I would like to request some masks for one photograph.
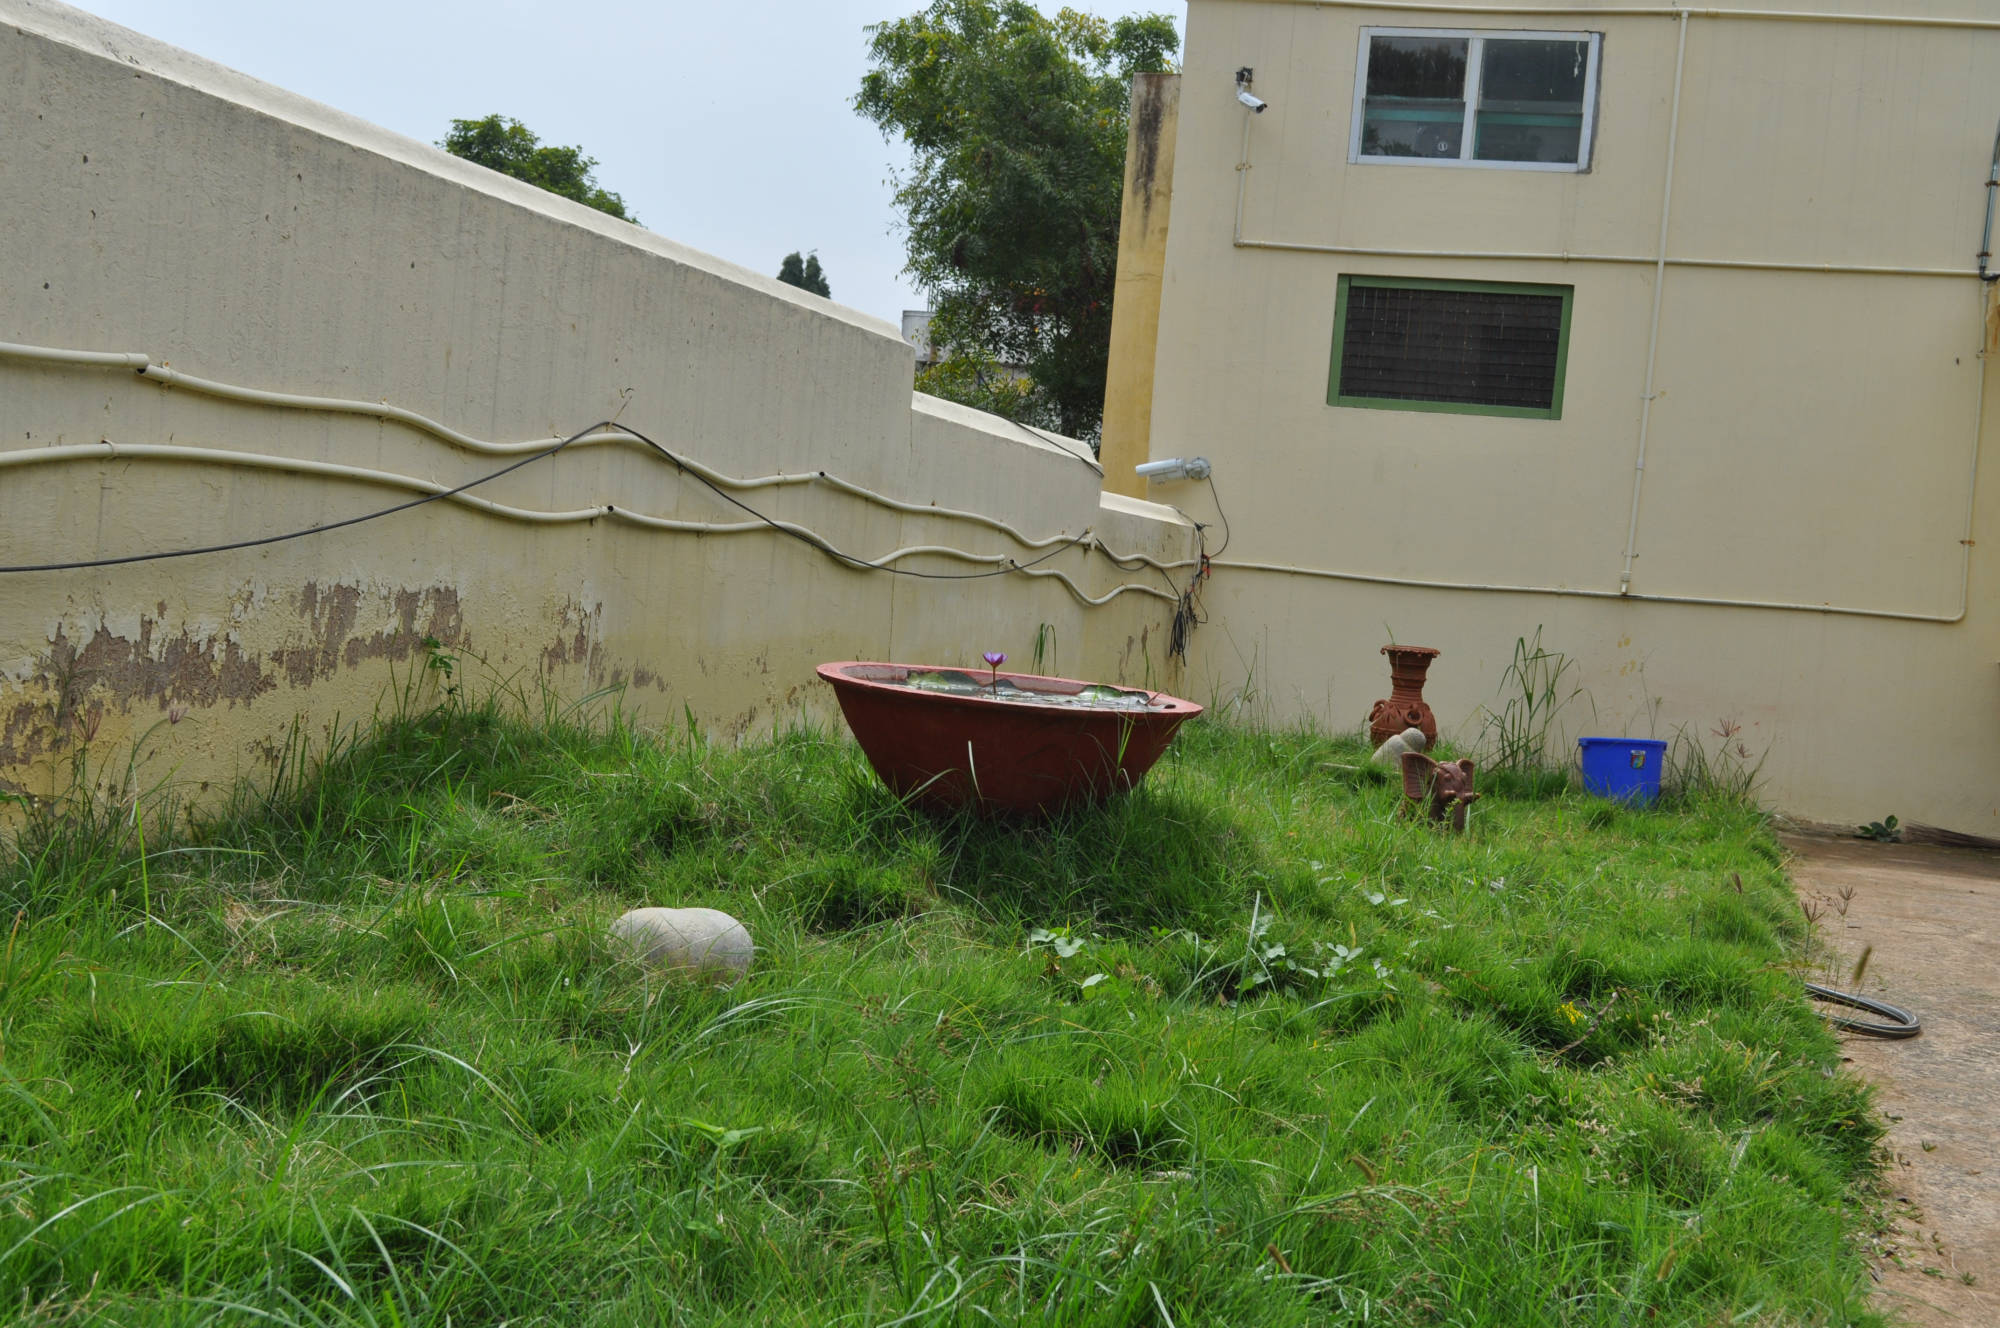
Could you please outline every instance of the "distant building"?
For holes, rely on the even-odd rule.
[[[919,373],[936,365],[941,357],[938,349],[930,340],[930,327],[934,312],[930,310],[906,310],[902,312],[901,323],[903,339],[912,346],[916,356],[915,367]],[[1001,360],[996,366],[1007,379],[1018,381],[1028,378],[1027,366]]]
[[[935,349],[930,342],[929,330],[933,313],[929,310],[903,310],[901,318],[902,337],[914,349],[916,356],[916,369],[920,372],[936,363]]]

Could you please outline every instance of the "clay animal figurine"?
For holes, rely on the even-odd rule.
[[[1399,764],[1401,755],[1405,752],[1424,752],[1428,744],[1421,730],[1413,726],[1390,737],[1377,748],[1370,759],[1375,764],[1395,768]]]
[[[1453,832],[1462,834],[1466,829],[1469,806],[1482,796],[1473,791],[1474,762],[1467,758],[1452,762],[1439,762],[1419,752],[1405,752],[1401,757],[1406,808],[1424,805],[1427,819],[1442,825],[1448,818]]]

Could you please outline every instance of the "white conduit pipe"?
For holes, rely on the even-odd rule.
[[[1987,358],[1983,346],[1974,364],[1977,375],[1973,416],[1973,443],[1965,491],[1964,535],[1961,539],[1960,591],[1957,611],[1946,616],[1818,603],[1661,594],[1570,587],[1456,582],[1367,574],[1278,563],[1232,559],[1211,559],[1212,567],[1422,589],[1508,593],[1699,606],[1769,610],[1949,625],[1961,622],[1967,617],[1981,439],[1983,428]]]
[[[1688,24],[1684,12],[1678,23],[1678,38],[1669,131],[1664,171],[1657,248],[1658,259],[1654,273],[1644,386],[1642,396],[1626,548],[1619,583],[1620,593],[1629,592],[1635,559],[1651,412],[1655,396],[1656,371],[1680,110]]]
[[[0,468],[93,460],[140,459],[194,462],[326,477],[431,494],[445,494],[451,486],[413,476],[332,462],[181,445],[123,444],[107,439],[97,443],[0,452]],[[525,509],[460,491],[443,499],[504,519],[539,525],[573,524],[609,519],[655,530],[702,535],[723,535],[784,530],[823,544],[823,539],[806,528],[783,520],[720,523],[689,521],[644,514],[609,503],[565,511]],[[926,555],[948,557],[975,564],[998,565],[1013,562],[1010,555],[974,553],[945,546],[923,545],[903,547],[877,558],[857,560],[868,568],[883,568],[910,557]],[[1061,570],[1020,567],[1017,574],[1055,578],[1085,605],[1100,606],[1126,592],[1144,593],[1177,604],[1177,597],[1163,590],[1136,584],[1120,585],[1101,597],[1092,597]]]
[[[1654,266],[1663,261],[1657,256],[1581,253],[1561,251],[1523,252],[1440,249],[1415,249],[1250,239],[1240,238],[1240,224],[1233,248],[1341,255],[1455,261],[1500,261],[1608,264]],[[1877,275],[1976,279],[1976,269],[1909,266],[1841,264],[1745,259],[1713,259],[1670,255],[1664,259],[1664,266],[1842,275]],[[1248,171],[1248,163],[1238,169]]]
[[[1955,623],[1965,618],[1971,549],[1969,537],[1963,544],[1960,608],[1956,615],[1942,616],[1811,603],[1632,593],[1557,586],[1460,582],[1379,575],[1239,559],[1212,559],[1211,566],[1221,569],[1262,572],[1422,589],[1526,594],[1708,606],[1768,609],[1934,623]],[[112,458],[152,458],[247,467],[367,482],[423,493],[442,493],[448,486],[430,480],[336,463],[175,445],[119,444],[106,440],[100,443],[0,452],[0,467]],[[563,512],[522,509],[462,492],[447,499],[499,517],[535,524],[577,523],[606,518],[652,529],[695,534],[733,534],[772,529],[762,522],[713,523],[681,521],[627,510],[610,504]],[[1056,577],[1082,603],[1098,607],[1128,591],[1176,602],[1169,593],[1142,585],[1120,585],[1101,597],[1088,596],[1070,577],[1056,569],[1024,568],[1017,575]],[[1008,561],[1006,555],[980,555],[941,546],[912,546],[869,561],[879,567],[906,557],[930,554],[990,565]],[[1977,450],[1967,487],[1967,530],[1975,507]],[[1157,563],[1165,571],[1198,566],[1198,559]],[[1982,358],[1979,397],[1982,409],[1975,411],[1975,421],[1983,418],[1984,376]],[[810,535],[804,528],[782,521],[777,526]]]
[[[140,353],[94,352],[4,343],[0,343],[0,356],[13,358],[87,366],[124,367],[143,371],[150,363],[150,357]]]
[[[1947,29],[2000,30],[2000,19],[1982,18],[1927,17],[1818,11],[1727,9],[1679,6],[1512,5],[1431,3],[1403,3],[1398,0],[1325,0],[1319,7],[1417,13],[1486,15],[1490,16],[1560,14],[1624,17],[1699,17],[1717,19],[1784,22],[1807,22]]]
[[[411,410],[386,403],[313,396],[250,388],[195,376],[154,362],[144,353],[82,351],[0,342],[0,357],[82,366],[132,368],[149,381],[220,399],[276,408],[371,417],[397,422],[471,452],[494,456],[517,456],[545,449],[554,439],[496,442],[475,438]],[[728,476],[685,456],[674,455],[674,463],[717,486],[738,491],[795,485],[822,484],[878,506],[907,514],[964,521],[992,528],[1033,551],[1071,542],[1102,551],[1112,562],[1136,564],[1164,570],[1168,565],[1143,554],[1120,554],[1084,532],[1074,537],[1063,531],[1046,537],[1031,537],[1008,523],[981,513],[899,500],[825,472],[783,473],[750,478]],[[631,433],[609,429],[578,438],[571,446],[622,444],[638,447],[657,460],[660,454]]]
[[[547,448],[550,440],[538,439],[515,442],[492,442],[474,438],[412,411],[384,403],[306,396],[242,387],[191,375],[148,361],[139,373],[148,379],[213,397],[281,408],[371,416],[399,422],[470,451],[495,456],[521,455]],[[824,472],[784,473],[748,478],[729,476],[678,454],[674,459],[682,467],[719,486],[738,491],[821,483],[882,507],[904,513],[968,521],[1000,531],[1031,550],[1077,540],[1065,532],[1041,538],[1032,537],[1003,521],[975,512],[914,503],[888,496]],[[575,445],[618,443],[636,446],[657,458],[658,454],[630,433],[614,430],[585,435]]]
[[[1220,569],[1253,571],[1401,587],[1450,591],[1491,592],[1619,601],[1799,612],[1938,624],[1956,624],[1966,617],[1966,601],[1962,595],[1958,612],[1951,615],[1933,615],[1816,603],[1620,592],[1616,590],[1571,587],[1454,582],[1356,573],[1278,563],[1212,558],[1210,566]]]

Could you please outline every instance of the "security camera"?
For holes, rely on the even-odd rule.
[[[1253,113],[1262,113],[1267,107],[1267,103],[1253,94],[1250,90],[1254,80],[1254,68],[1245,65],[1235,72],[1235,83],[1237,90],[1237,100]]]

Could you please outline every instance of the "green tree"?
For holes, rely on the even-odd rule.
[[[1170,18],[1158,14],[1107,21],[1066,8],[1049,18],[1024,0],[935,0],[924,12],[869,28],[871,64],[854,104],[860,113],[909,145],[914,159],[896,194],[907,235],[908,271],[932,299],[934,342],[956,353],[1024,366],[1034,389],[1034,414],[1073,436],[1094,437],[1102,418],[1131,76],[1171,68],[1178,41]]]
[[[796,251],[783,258],[777,280],[830,299],[831,291],[815,252],[803,257]]]
[[[453,120],[451,132],[438,146],[456,156],[636,224],[639,218],[629,213],[621,196],[599,186],[592,175],[597,160],[585,155],[580,147],[544,146],[536,135],[518,120],[494,114],[479,120]]]
[[[915,390],[1018,421],[1033,423],[1042,421],[1046,414],[1038,397],[1038,389],[1032,381],[1021,378],[996,362],[989,353],[975,346],[948,353],[936,363],[916,372]]]

